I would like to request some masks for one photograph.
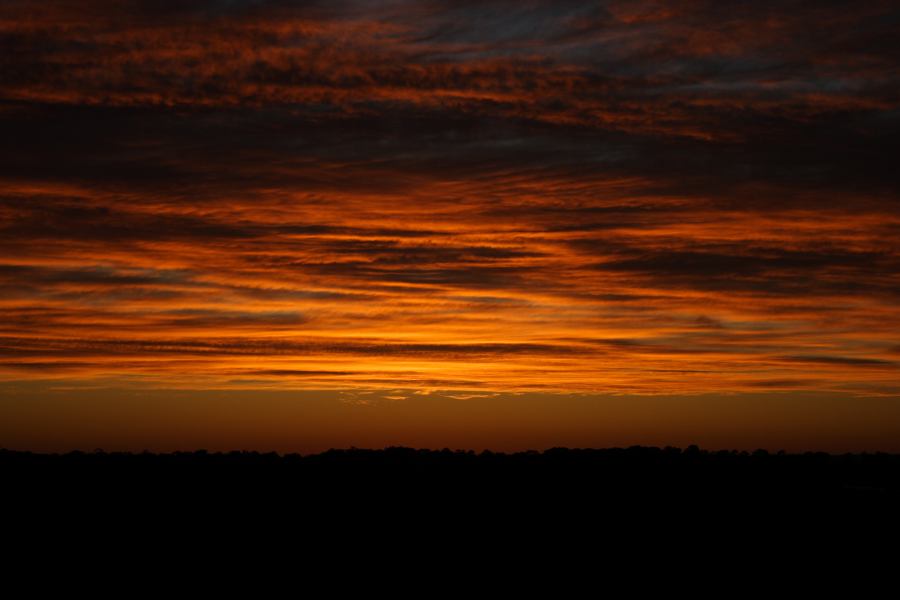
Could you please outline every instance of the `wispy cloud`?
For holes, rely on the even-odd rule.
[[[45,377],[84,382],[108,376],[138,377],[159,387],[396,390],[454,389],[459,397],[531,390],[649,394],[794,390],[900,394],[897,354],[900,288],[898,141],[897,9],[894,3],[738,2],[517,2],[217,1],[191,2],[4,1],[0,13],[0,377],[17,383]]]

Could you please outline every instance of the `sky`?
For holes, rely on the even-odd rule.
[[[0,12],[0,447],[53,451],[74,449],[250,449],[311,452],[333,447],[402,445],[507,450],[561,446],[665,445],[843,451],[900,451],[900,9],[884,1],[422,0],[123,0],[2,0]]]

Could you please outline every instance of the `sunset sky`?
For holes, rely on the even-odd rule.
[[[728,448],[900,451],[900,8],[896,1],[406,0],[2,0],[0,15],[0,447],[37,450],[249,449],[312,452],[332,447],[401,445],[506,450],[559,446],[688,445]]]

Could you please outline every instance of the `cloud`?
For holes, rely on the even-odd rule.
[[[898,210],[897,9],[891,2],[690,2],[677,5],[646,0],[598,2],[270,1],[128,2],[5,2],[0,9],[0,285],[2,377],[18,382],[47,374],[84,380],[112,374],[177,386],[268,385],[392,389],[521,390],[682,393],[705,391],[895,389],[900,214]]]

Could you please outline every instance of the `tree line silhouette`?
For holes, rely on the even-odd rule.
[[[43,485],[79,488],[165,485],[227,487],[240,491],[255,486],[273,486],[283,491],[319,494],[337,490],[366,493],[378,488],[396,491],[457,493],[476,489],[480,495],[569,496],[576,498],[597,498],[653,492],[671,495],[702,494],[706,496],[757,495],[774,497],[801,496],[893,497],[900,495],[900,455],[885,453],[830,454],[822,452],[708,451],[693,445],[687,448],[634,446],[626,448],[591,449],[554,447],[543,451],[503,452],[395,447],[380,449],[335,449],[308,455],[249,451],[209,452],[205,450],[172,453],[83,451],[54,454],[0,449],[0,473],[6,481],[31,481]]]

